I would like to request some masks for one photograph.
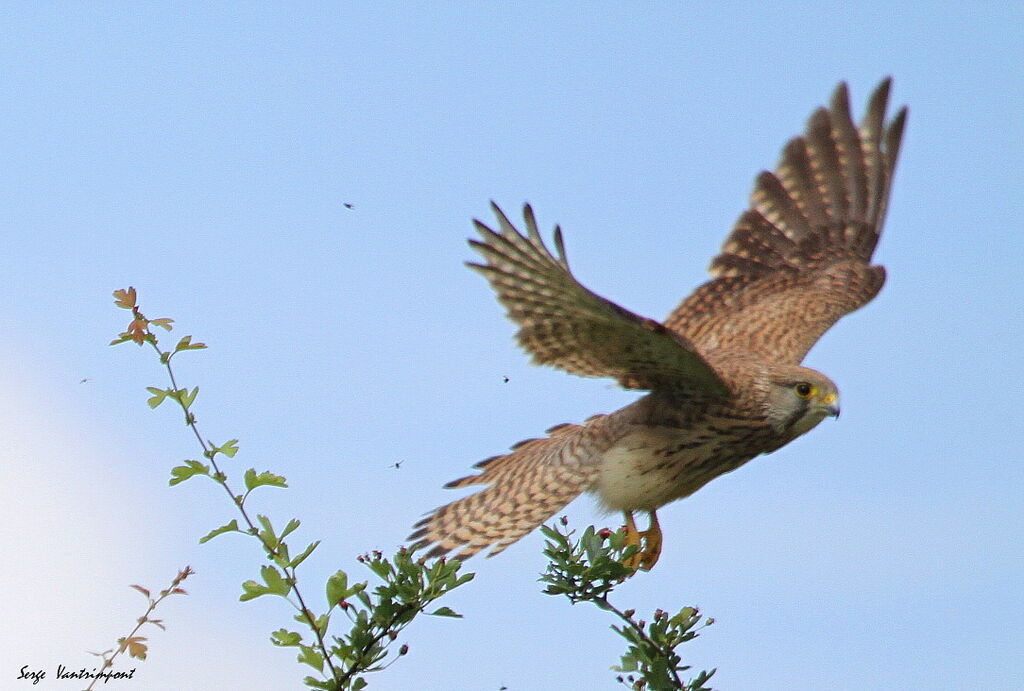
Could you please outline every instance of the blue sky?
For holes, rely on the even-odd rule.
[[[167,316],[211,348],[179,364],[183,382],[202,387],[196,409],[206,437],[241,440],[234,468],[269,468],[289,477],[291,490],[264,492],[259,511],[304,521],[299,538],[325,540],[303,573],[311,591],[338,567],[362,578],[357,553],[397,547],[421,513],[453,497],[440,486],[477,462],[553,425],[612,410],[636,398],[608,384],[529,366],[485,281],[464,268],[471,217],[486,218],[491,198],[513,213],[528,199],[545,229],[561,223],[575,273],[589,288],[641,314],[661,318],[696,285],[747,198],[753,180],[842,78],[849,81],[857,114],[882,76],[895,76],[893,103],[912,110],[884,237],[875,256],[890,272],[881,296],[828,333],[806,361],[839,383],[844,416],[660,512],[667,542],[660,564],[619,588],[619,599],[639,611],[696,605],[718,622],[683,650],[696,669],[718,667],[716,689],[1017,689],[1024,616],[1020,358],[1024,131],[1024,10],[1009,3],[716,3],[706,8],[659,2],[567,4],[8,4],[0,18],[0,301],[0,397],[5,476],[0,506],[9,563],[0,576],[5,611],[0,676],[12,680],[21,667],[82,666],[126,631],[144,603],[128,583],[159,587],[191,563],[190,596],[168,603],[132,689],[296,688],[304,670],[265,641],[291,614],[273,601],[237,602],[240,586],[262,563],[251,543],[230,536],[200,547],[196,539],[232,516],[217,487],[196,482],[168,489],[168,469],[198,451],[171,409],[148,410],[144,387],[163,383],[154,359],[128,346],[106,347],[126,321],[108,295],[133,284],[148,316]],[[540,594],[541,540],[535,534],[496,559],[472,561],[478,579],[450,598],[465,620],[427,620],[404,635],[410,655],[371,682],[374,689],[611,689],[620,645],[603,614]],[[566,511],[576,525],[614,523],[584,497]]]

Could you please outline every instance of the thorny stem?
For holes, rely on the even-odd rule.
[[[249,516],[242,503],[227,484],[226,477],[221,471],[209,446],[200,433],[196,424],[195,418],[189,409],[179,400],[179,404],[184,409],[187,426],[191,429],[204,452],[204,457],[209,460],[215,471],[215,480],[222,486],[238,509],[251,534],[259,539],[268,555],[279,556],[277,549],[273,547],[259,534],[259,530]],[[331,673],[332,678],[339,682],[348,678],[352,672],[342,675],[333,664],[332,657],[314,616],[306,604],[297,584],[297,577],[294,567],[282,566],[288,582],[298,601],[298,610],[316,636],[318,646]],[[168,373],[173,391],[179,390],[170,360],[174,353],[165,354],[157,345],[155,337],[150,331],[148,341],[159,355]],[[136,311],[137,316],[142,316]]]

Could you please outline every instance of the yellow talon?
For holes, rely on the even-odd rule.
[[[643,540],[644,547],[623,562],[624,566],[636,570],[650,571],[658,561],[661,552],[663,539],[656,512],[650,511],[651,521],[647,531],[637,531],[632,512],[624,512],[626,535],[626,546],[640,546]]]
[[[625,542],[626,547],[635,546],[639,547],[641,542],[640,535],[637,530],[632,513],[628,511],[624,512],[626,537]],[[640,567],[641,551],[639,550],[632,556],[627,558],[623,561],[623,565],[635,571]]]

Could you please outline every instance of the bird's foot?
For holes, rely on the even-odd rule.
[[[625,525],[626,533],[626,546],[636,546],[638,549],[634,554],[623,561],[623,565],[633,570],[651,570],[660,558],[663,540],[661,531],[655,513],[651,512],[651,525],[647,531],[638,531],[631,513],[627,512]]]

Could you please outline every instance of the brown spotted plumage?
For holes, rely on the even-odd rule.
[[[536,361],[574,374],[613,378],[625,387],[650,393],[612,414],[594,416],[581,425],[561,425],[476,466],[482,472],[449,483],[448,487],[487,486],[481,491],[438,508],[417,524],[412,541],[432,545],[432,556],[455,550],[463,559],[489,547],[491,557],[537,527],[583,491],[592,491],[606,509],[623,511],[632,542],[647,538],[633,565],[650,569],[660,554],[661,536],[655,510],[761,454],[774,451],[838,411],[838,391],[826,376],[799,364],[818,338],[840,318],[870,301],[883,286],[885,269],[869,264],[883,225],[907,109],[885,123],[890,79],[878,86],[859,125],[852,121],[846,84],[837,86],[829,106],[813,113],[804,135],[787,143],[776,171],[758,175],[749,209],[742,214],[710,268],[712,276],[661,323],[637,315],[589,291],[575,280],[569,268],[560,229],[555,227],[553,255],[542,240],[531,207],[524,207],[525,235],[493,204],[497,229],[474,221],[482,239],[469,241],[485,262],[470,266],[485,275],[518,328],[517,339]],[[637,509],[651,513],[651,529],[638,534],[631,516]]]

